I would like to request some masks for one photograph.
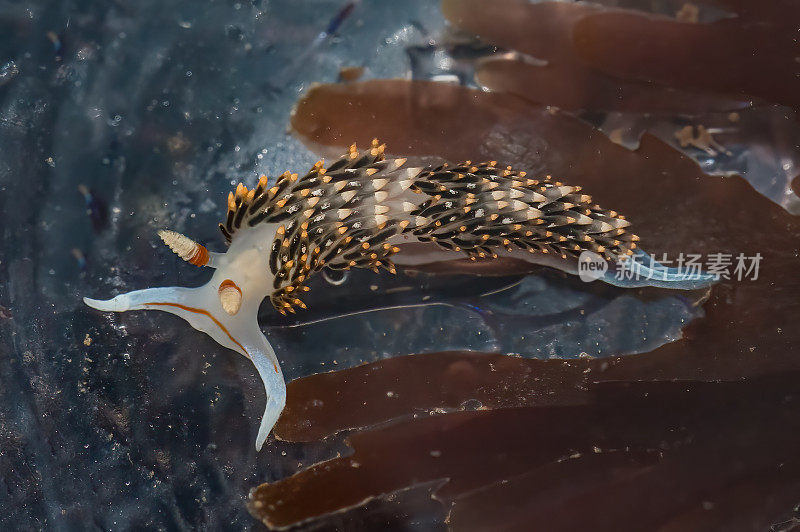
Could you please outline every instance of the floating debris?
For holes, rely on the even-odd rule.
[[[99,231],[107,227],[108,223],[108,210],[104,201],[99,198],[85,185],[79,183],[78,190],[85,199],[86,212],[91,221],[95,231]]]
[[[10,61],[0,66],[0,87],[1,87],[9,82],[19,73],[19,69],[14,61]]]

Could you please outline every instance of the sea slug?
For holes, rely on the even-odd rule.
[[[599,207],[579,187],[566,185],[547,177],[530,177],[524,172],[498,166],[496,162],[445,164],[434,167],[412,167],[403,159],[385,159],[383,146],[375,140],[370,148],[361,154],[353,144],[345,155],[326,168],[321,160],[304,176],[286,172],[271,187],[265,175],[251,191],[241,183],[229,196],[227,215],[220,228],[229,246],[225,253],[214,253],[180,233],[163,230],[158,234],[177,255],[195,265],[215,269],[210,282],[197,288],[165,287],[133,291],[106,301],[83,298],[86,304],[102,311],[161,310],[176,314],[223,345],[253,360],[266,389],[267,401],[255,444],[259,451],[285,405],[286,387],[276,354],[259,327],[256,314],[265,296],[280,313],[306,308],[302,300],[308,278],[320,269],[382,268],[394,273],[396,266],[411,265],[465,257],[475,260],[491,260],[500,256],[519,258],[576,273],[579,255],[589,251],[612,263],[637,262],[636,277],[621,279],[606,273],[601,280],[624,286],[660,286],[676,288],[697,288],[714,280],[706,275],[689,276],[668,268],[653,268],[648,256],[637,247],[638,238],[628,231],[629,222],[619,213]]]

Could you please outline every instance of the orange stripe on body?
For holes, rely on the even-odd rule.
[[[205,315],[211,319],[234,343],[242,349],[247,357],[252,360],[251,356],[248,352],[230,333],[223,324],[222,324],[209,312],[205,310],[187,306],[181,304],[165,302],[148,302],[143,305],[164,306],[173,306],[187,311]],[[279,372],[277,365],[273,362],[274,369],[277,374]]]
[[[247,351],[229,332],[211,313],[205,310],[187,306],[181,304],[164,302],[149,302],[144,305],[167,306],[171,306],[183,309],[184,310],[205,315],[211,319],[232,341],[242,349],[247,357],[252,358]]]

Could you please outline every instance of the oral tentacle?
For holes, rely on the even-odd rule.
[[[264,385],[267,398],[265,409],[259,427],[255,444],[256,451],[260,451],[269,434],[276,423],[286,403],[286,385],[274,350],[262,333],[258,329],[258,334],[263,341],[259,349],[254,349],[252,360]]]
[[[154,302],[165,302],[188,305],[196,303],[193,296],[196,290],[192,288],[172,287],[158,287],[132,291],[120,295],[108,300],[99,300],[83,297],[84,304],[101,311],[125,312],[131,310],[138,310],[153,309],[147,305]]]
[[[119,295],[109,300],[96,300],[84,297],[84,302],[91,307],[103,311],[125,312],[132,310],[159,310],[176,315],[184,319],[194,328],[207,334],[223,346],[238,352],[249,358],[250,354],[239,339],[235,329],[217,312],[213,310],[218,303],[216,290],[212,287],[213,282],[196,288],[174,287],[161,287],[138,290]]]

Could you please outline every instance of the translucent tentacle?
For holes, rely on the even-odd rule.
[[[99,300],[83,297],[84,304],[101,311],[123,312],[131,310],[151,309],[145,304],[155,302],[167,302],[190,305],[195,303],[193,295],[198,289],[178,287],[158,287],[132,291],[120,295],[108,300]],[[159,310],[170,310],[164,308]]]
[[[656,261],[648,254],[637,248],[626,262],[624,273],[620,274],[612,268],[607,271],[601,279],[606,282],[613,285],[628,288],[651,286],[665,288],[690,290],[708,287],[718,280],[716,276],[699,270],[692,270],[688,268],[675,268],[665,266]]]
[[[286,403],[286,385],[273,348],[260,331],[258,333],[263,340],[261,348],[252,352],[252,360],[263,382],[267,397],[266,405],[258,431],[255,444],[256,450],[260,451],[269,434],[276,423]]]

